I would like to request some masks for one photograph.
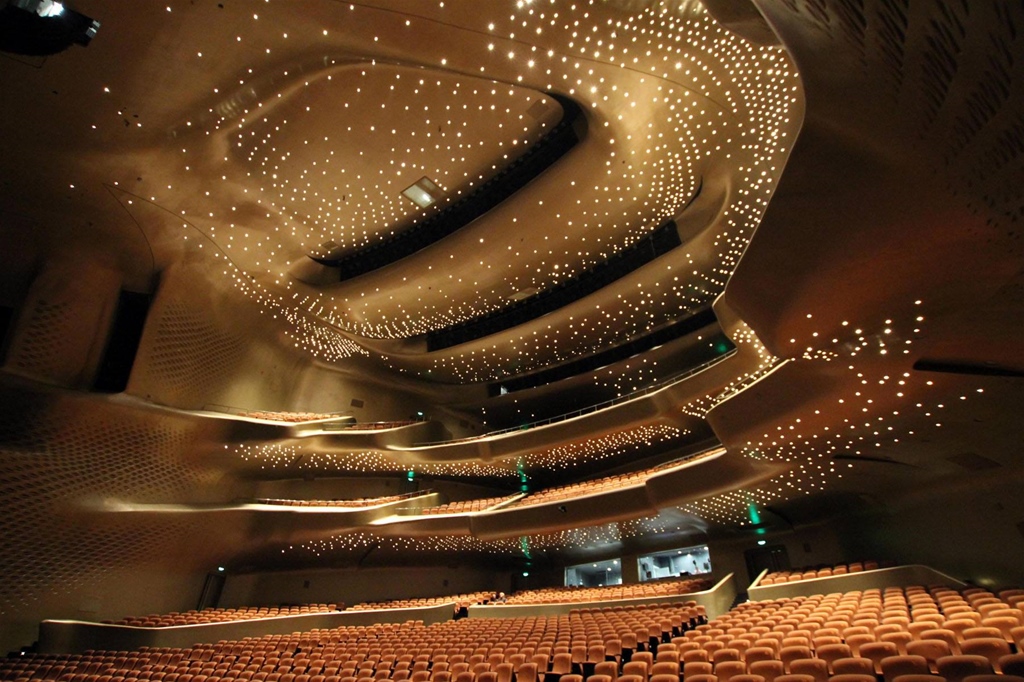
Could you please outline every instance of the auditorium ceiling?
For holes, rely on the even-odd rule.
[[[185,548],[195,566],[224,564],[246,570],[399,561],[459,556],[504,562],[605,555],[793,527],[841,513],[874,512],[909,492],[969,477],[1020,476],[1021,286],[1024,14],[1017,4],[891,0],[710,0],[326,1],[123,3],[83,0],[72,6],[102,23],[93,43],[45,58],[2,54],[0,301],[10,312],[3,365],[4,536],[41,534],[15,552],[5,607],[71,572],[128,562],[160,564],[166,547]],[[280,522],[238,505],[260,490],[335,496],[388,479],[479,485],[482,496],[555,486],[684,460],[721,446],[725,449],[621,507],[598,503],[580,516],[483,532],[468,524],[388,530],[347,519],[294,515]],[[106,335],[85,330],[109,319],[120,290],[148,295],[149,314],[125,391],[98,392],[92,383]],[[354,433],[256,418],[259,411],[328,413],[359,422],[417,422]],[[98,540],[54,561],[67,538],[85,532]],[[491,199],[525,167],[533,171],[508,196]]]

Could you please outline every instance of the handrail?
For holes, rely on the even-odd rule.
[[[570,412],[514,427],[505,428],[479,435],[449,440],[417,443],[414,447],[427,447],[431,446],[476,441],[513,432],[533,429],[537,427],[556,423],[602,410],[613,405],[620,404],[669,387],[709,368],[714,365],[731,357],[739,351],[734,348],[729,352],[671,376],[655,384],[628,394]]]

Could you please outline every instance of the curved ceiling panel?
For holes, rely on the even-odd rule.
[[[251,114],[231,131],[229,163],[242,182],[261,195],[290,231],[279,237],[284,245],[300,248],[323,261],[333,261],[396,236],[424,216],[424,211],[401,192],[425,176],[440,188],[442,205],[451,203],[531,148],[562,117],[561,106],[553,99],[531,89],[437,69],[364,60],[305,72],[301,83],[263,96],[274,104],[255,115]],[[248,269],[256,265],[240,259],[239,264]]]
[[[398,229],[365,247],[335,255],[334,241],[326,243],[332,252],[322,256],[311,256],[315,262],[330,269],[318,274],[326,282],[335,279],[330,270],[336,270],[338,280],[345,281],[387,266],[430,246],[469,224],[511,197],[524,186],[533,181],[575,146],[585,133],[586,121],[579,106],[568,98],[553,95],[550,101],[536,100],[526,111],[530,119],[546,118],[549,111],[559,104],[563,116],[553,125],[542,124],[548,131],[532,144],[525,140],[512,155],[505,150],[491,162],[486,175],[481,174],[460,189],[445,189],[428,176],[423,176],[401,191],[402,196],[425,211],[409,226]],[[473,148],[472,141],[458,146]]]

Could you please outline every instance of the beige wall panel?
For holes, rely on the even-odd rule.
[[[505,572],[465,565],[453,566],[420,566],[355,569],[292,571],[256,573],[229,576],[221,600],[221,606],[229,606],[316,602],[354,604],[360,602],[448,595],[483,590],[508,591],[509,575]]]
[[[433,411],[429,400],[398,390],[393,387],[386,388],[376,382],[364,380],[314,364],[304,367],[296,378],[297,383],[295,409],[305,411],[339,412],[352,415],[359,422],[398,421],[414,418],[420,410],[429,418],[450,420],[447,415]]]
[[[97,575],[87,572],[82,575],[89,583],[84,587],[80,581],[68,580],[65,584],[48,586],[48,591],[36,594],[32,612],[24,612],[4,621],[0,631],[0,647],[5,651],[16,650],[38,639],[40,621],[44,618],[85,620],[91,621],[114,620],[141,613],[179,611],[195,608],[206,573],[174,570],[166,567],[154,567],[147,569],[125,566],[106,570]]]
[[[45,266],[31,286],[13,330],[4,368],[11,372],[69,388],[86,388],[90,386],[102,355],[118,300],[121,281],[121,274],[89,261],[52,261]]]
[[[307,362],[283,343],[256,306],[232,292],[212,286],[204,274],[187,264],[171,266],[162,274],[160,286],[149,315],[128,389],[129,393],[155,402],[185,409],[196,409],[218,405],[247,409],[290,410],[295,377],[301,364]]]
[[[0,645],[6,651],[32,643],[39,620],[46,618],[119,618],[125,615],[194,607],[206,571],[243,540],[246,529],[238,523],[211,523],[200,515],[136,513],[125,507],[209,501],[234,496],[219,470],[208,467],[195,451],[212,436],[209,424],[181,415],[139,409],[121,400],[53,389],[22,391],[4,386],[0,392],[0,468],[0,536],[4,545],[0,589]]]

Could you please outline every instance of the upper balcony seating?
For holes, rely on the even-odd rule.
[[[762,586],[839,575],[862,572],[866,570],[874,570],[886,565],[873,560],[843,563],[827,566],[809,566],[801,568],[776,571],[765,574],[758,585]]]
[[[294,423],[313,421],[317,421],[338,418],[338,414],[307,412],[287,412],[267,411],[261,410],[259,411],[247,411],[239,413],[239,416],[256,419]]]
[[[534,492],[506,507],[511,508],[543,504],[561,500],[571,499],[583,496],[604,493],[631,486],[644,484],[648,478],[673,467],[679,466],[682,462],[676,460],[645,469],[566,485],[549,488]],[[692,461],[701,458],[698,456],[690,459]]]
[[[446,603],[456,603],[458,609],[476,604],[486,603],[496,595],[493,591],[479,591],[470,593],[445,596],[384,601],[378,602],[367,602],[359,603],[349,607],[350,611],[366,610],[412,608],[434,606]]]
[[[330,507],[359,508],[386,504],[403,499],[403,495],[381,497],[335,500],[322,500],[263,498],[258,498],[254,501],[259,504],[299,507]]]
[[[173,612],[166,614],[153,614],[142,617],[128,617],[112,623],[118,625],[126,625],[140,627],[164,627],[233,621],[319,613],[329,613],[342,610],[345,605],[329,604],[310,604],[295,606],[273,606],[226,608],[208,608],[200,610],[191,610],[183,613]]]
[[[505,603],[516,604],[583,603],[588,602],[648,598],[653,597],[682,595],[709,589],[712,585],[711,581],[704,579],[691,579],[661,580],[636,584],[593,587],[555,587],[520,591],[506,598]]]
[[[457,501],[423,509],[418,512],[421,514],[456,514],[483,511],[490,508],[513,499],[515,495]]]
[[[351,417],[334,413],[302,412],[284,412],[260,410],[238,411],[237,416],[249,418],[290,423],[296,423],[345,419],[351,419]],[[331,425],[333,429],[356,430],[380,430],[396,428],[418,423],[413,420],[402,420],[400,421],[372,422],[356,422],[336,424]]]

